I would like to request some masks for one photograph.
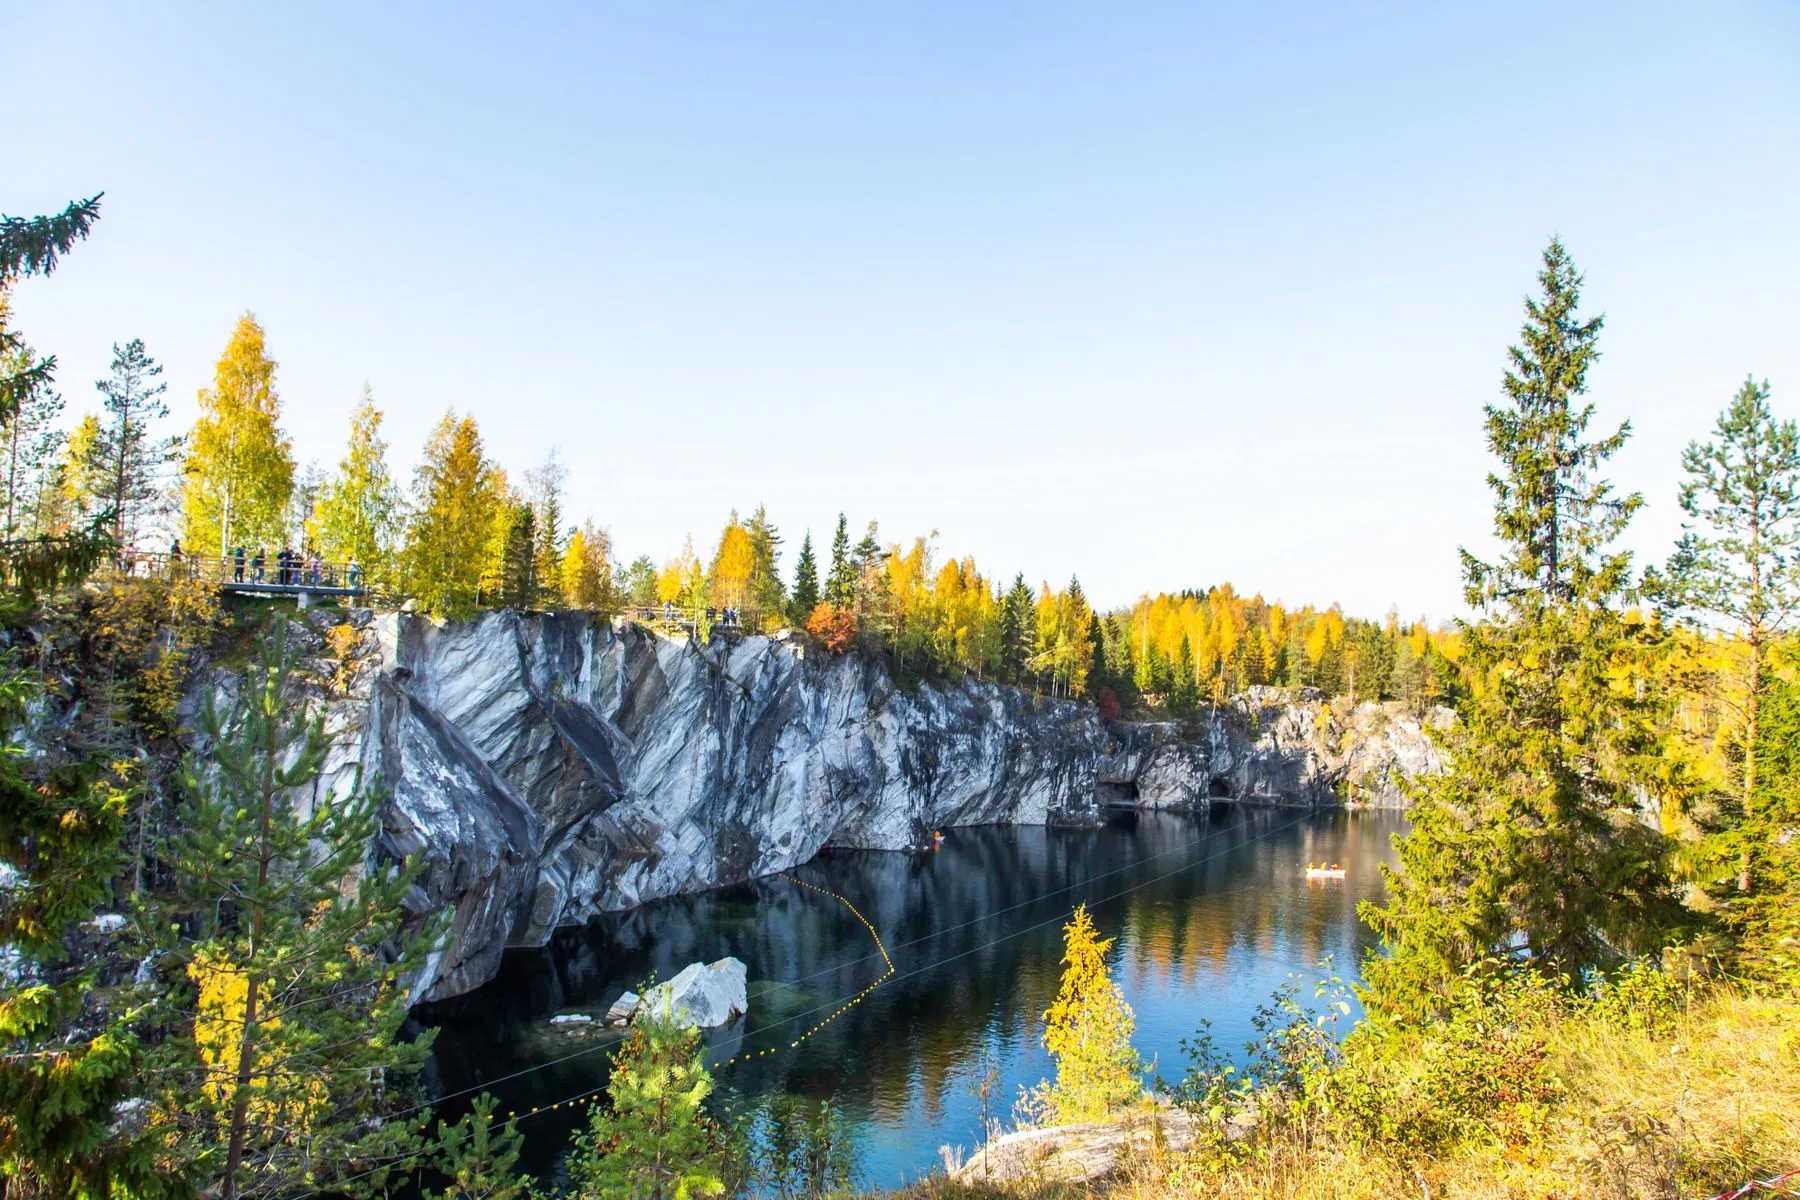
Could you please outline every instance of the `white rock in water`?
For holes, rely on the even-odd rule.
[[[609,1007],[604,1018],[606,1023],[615,1025],[627,1023],[641,1002],[641,998],[634,992],[627,990]]]
[[[595,1019],[591,1016],[586,1014],[571,1013],[555,1014],[550,1020],[553,1025],[590,1023]]]
[[[667,1004],[677,1024],[707,1028],[724,1025],[734,1017],[747,1011],[747,979],[745,963],[729,957],[710,964],[694,963],[685,968],[672,979],[647,991],[641,1003],[659,1012]]]

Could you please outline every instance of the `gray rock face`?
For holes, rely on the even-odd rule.
[[[1297,697],[1258,687],[1204,715],[1190,728],[1170,723],[1117,723],[1111,727],[1115,749],[1101,758],[1095,776],[1105,799],[1150,808],[1196,808],[1223,801],[1315,807],[1340,804],[1397,809],[1408,805],[1400,785],[1412,776],[1441,772],[1444,760],[1428,729],[1451,721],[1449,709],[1436,709],[1421,719],[1394,706],[1331,704],[1314,693]]]
[[[1356,799],[1399,805],[1394,778],[1437,767],[1436,752],[1417,725],[1370,706],[1342,716],[1319,701],[1283,705],[1275,695],[1252,696],[1201,721],[1191,741],[1176,725],[1102,724],[1093,709],[973,680],[901,691],[878,661],[776,638],[740,637],[704,647],[570,614],[492,613],[460,624],[364,611],[348,618],[361,631],[361,662],[351,670],[347,695],[325,706],[331,755],[312,802],[373,780],[385,795],[383,850],[422,856],[425,873],[409,902],[416,912],[450,912],[449,932],[414,984],[416,1000],[444,1000],[491,979],[506,947],[543,945],[553,929],[650,900],[793,868],[828,846],[899,850],[922,846],[933,829],[974,824],[1096,823],[1108,803],[1198,807],[1223,799],[1306,805]],[[223,704],[238,681],[222,670],[204,682]]]

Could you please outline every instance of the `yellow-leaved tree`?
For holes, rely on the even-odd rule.
[[[232,546],[277,547],[284,542],[283,514],[293,488],[294,465],[290,442],[278,426],[281,405],[275,387],[275,363],[266,353],[263,329],[248,312],[239,321],[215,369],[215,383],[199,393],[200,416],[189,436],[182,500],[184,542],[189,553],[226,555]]]
[[[1114,939],[1102,939],[1083,905],[1078,905],[1064,930],[1064,970],[1057,999],[1043,1015],[1046,1024],[1042,1042],[1057,1063],[1056,1082],[1045,1081],[1021,1096],[1020,1111],[1027,1120],[1045,1126],[1100,1121],[1141,1097],[1143,1066],[1130,1040],[1136,1024],[1134,1014],[1108,971],[1104,958]]]

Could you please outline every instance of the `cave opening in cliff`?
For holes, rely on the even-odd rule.
[[[1208,797],[1214,799],[1230,799],[1232,795],[1227,779],[1223,776],[1214,775],[1210,780],[1207,789]]]

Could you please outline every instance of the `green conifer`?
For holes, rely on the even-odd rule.
[[[820,601],[820,593],[816,561],[808,530],[805,535],[796,565],[794,586],[791,593],[790,618],[796,625],[802,625]]]
[[[1638,818],[1650,703],[1642,697],[1645,628],[1625,615],[1630,557],[1612,546],[1641,500],[1615,494],[1596,472],[1624,442],[1629,427],[1590,441],[1591,405],[1582,400],[1601,322],[1578,317],[1580,278],[1559,240],[1543,255],[1540,297],[1526,300],[1527,319],[1505,380],[1507,403],[1487,407],[1488,444],[1501,463],[1491,481],[1502,558],[1490,565],[1464,551],[1467,601],[1483,618],[1464,625],[1466,674],[1472,691],[1446,741],[1450,769],[1419,786],[1410,833],[1399,840],[1401,870],[1388,872],[1389,902],[1362,908],[1390,953],[1371,953],[1364,961],[1367,1000],[1378,1014],[1413,1019],[1440,1011],[1466,972],[1518,964],[1576,980],[1658,946],[1676,912],[1662,837]]]
[[[663,1008],[642,1007],[612,1059],[607,1105],[595,1107],[588,1129],[579,1137],[570,1161],[574,1200],[679,1200],[722,1193],[727,1166],[723,1133],[702,1106],[713,1087],[698,1029],[678,1026],[665,998]]]

